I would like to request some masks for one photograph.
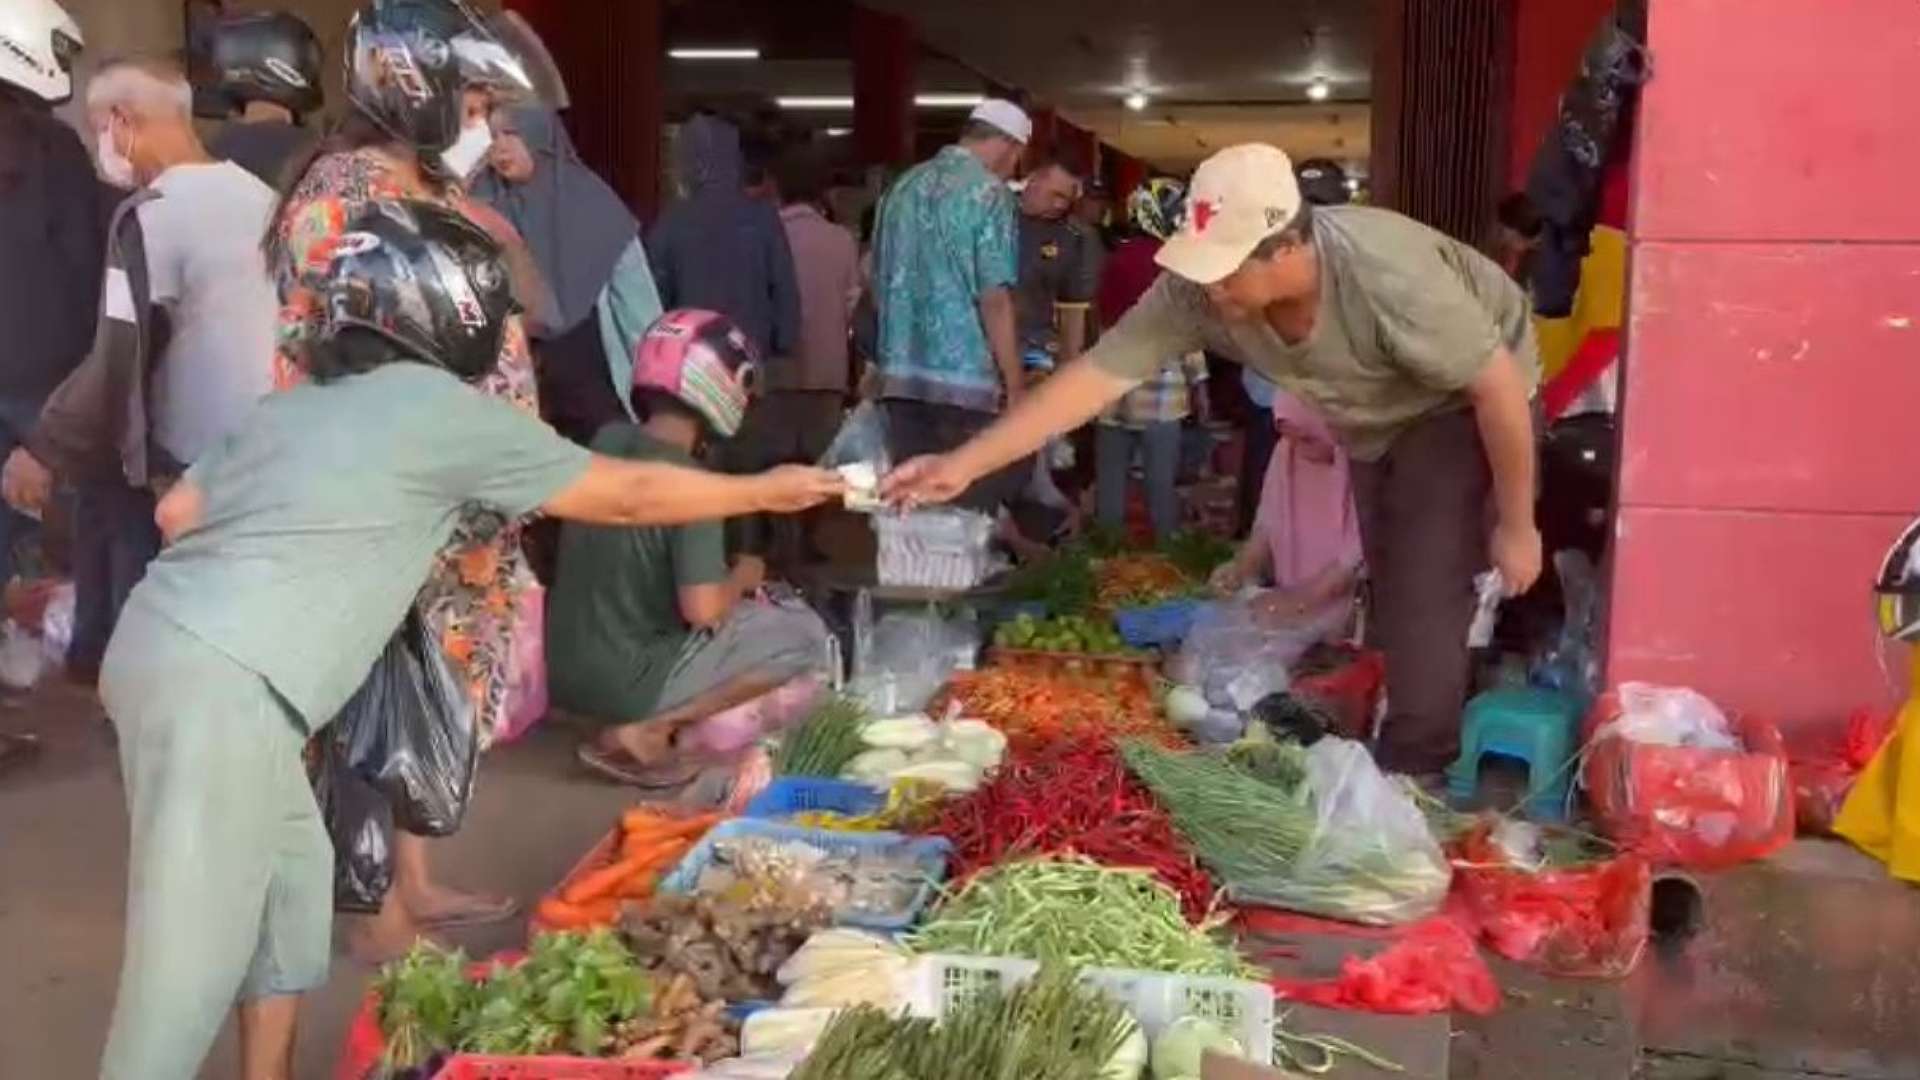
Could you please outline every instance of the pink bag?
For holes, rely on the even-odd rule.
[[[494,736],[494,744],[510,742],[520,738],[548,713],[549,703],[544,647],[545,588],[534,582],[521,590],[516,600],[511,637],[511,650],[506,674],[507,686],[506,697]]]

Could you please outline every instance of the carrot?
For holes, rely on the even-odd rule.
[[[602,868],[589,872],[564,887],[560,898],[567,903],[580,905],[609,896],[621,882],[644,870],[648,864],[643,860],[633,859],[622,859]]]
[[[647,899],[653,895],[660,876],[657,871],[649,870],[635,875],[622,882],[614,891],[617,899]]]
[[[544,927],[555,930],[576,929],[590,925],[591,913],[579,905],[568,903],[560,899],[549,897],[540,901],[536,909],[536,918]]]

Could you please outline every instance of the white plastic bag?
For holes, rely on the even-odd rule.
[[[1727,717],[1711,700],[1691,689],[1629,682],[1617,688],[1621,714],[1597,731],[1596,737],[1617,736],[1636,743],[1715,750],[1738,751],[1744,748]]]
[[[862,401],[845,419],[818,465],[839,471],[849,485],[843,501],[847,509],[865,513],[877,512],[885,506],[878,498],[878,483],[892,468],[884,415],[874,401]]]
[[[1337,737],[1325,737],[1307,751],[1308,786],[1314,798],[1317,822],[1315,832],[1285,875],[1259,881],[1236,881],[1228,884],[1228,896],[1236,901],[1274,906],[1318,916],[1370,925],[1397,925],[1414,921],[1438,911],[1450,886],[1451,867],[1417,806],[1401,784],[1381,771],[1362,744]]]

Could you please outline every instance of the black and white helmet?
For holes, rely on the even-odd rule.
[[[84,43],[80,28],[56,0],[0,0],[0,81],[14,85],[53,105],[67,101],[73,94],[72,66]]]
[[[235,106],[258,100],[283,106],[299,117],[317,111],[323,104],[321,45],[312,30],[299,18],[286,12],[250,12],[222,18],[216,29],[212,48],[211,65],[218,92]]]
[[[496,368],[510,317],[518,310],[499,243],[458,211],[441,204],[421,201],[376,201],[347,225],[339,240],[322,287],[323,328],[312,351],[351,350],[350,332],[371,331],[393,346],[402,358],[443,368],[465,381],[477,380]],[[335,372],[366,368],[365,360],[348,359],[315,365]]]
[[[463,123],[463,92],[470,87],[484,87],[511,98],[531,95],[533,84],[519,57],[505,46],[463,0],[371,0],[353,18],[348,29],[344,58],[347,95],[356,107],[395,138],[413,146],[430,161],[455,143]]]

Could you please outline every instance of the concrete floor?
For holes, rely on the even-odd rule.
[[[1507,1002],[1495,1017],[1455,1021],[1450,1075],[1456,1080],[1629,1080],[1808,1080],[1813,1077],[1888,1080],[1920,1079],[1920,892],[1886,880],[1877,865],[1835,844],[1801,843],[1779,858],[1707,880],[1707,929],[1682,947],[1655,953],[1628,984],[1554,981],[1496,962]],[[0,1031],[0,1080],[66,1080],[95,1074],[119,961],[126,832],[116,753],[90,695],[57,686],[0,715],[0,731],[39,731],[46,744],[40,760],[0,776]],[[571,762],[568,733],[548,729],[485,760],[468,825],[438,851],[438,865],[450,883],[532,899],[556,880],[607,827],[630,795],[582,776]],[[338,956],[330,984],[304,1004],[298,1077],[327,1078],[370,971]],[[477,956],[520,942],[524,927],[517,923],[453,938]],[[223,1037],[202,1077],[222,1080],[234,1076],[230,1041]]]
[[[63,687],[43,690],[25,708],[0,713],[0,732],[38,731],[46,746],[39,760],[0,776],[0,958],[0,1080],[76,1080],[96,1074],[120,961],[127,829],[115,749],[91,696]],[[575,768],[566,732],[550,731],[491,755],[484,763],[466,826],[436,851],[437,866],[451,884],[517,896],[528,903],[561,876],[632,801],[627,792],[589,779]],[[302,1079],[329,1077],[370,971],[339,953],[330,984],[304,1002],[297,1074]],[[517,923],[450,937],[479,956],[522,942],[526,927]],[[225,1034],[202,1074],[203,1080],[228,1080],[237,1074],[230,1037]]]

